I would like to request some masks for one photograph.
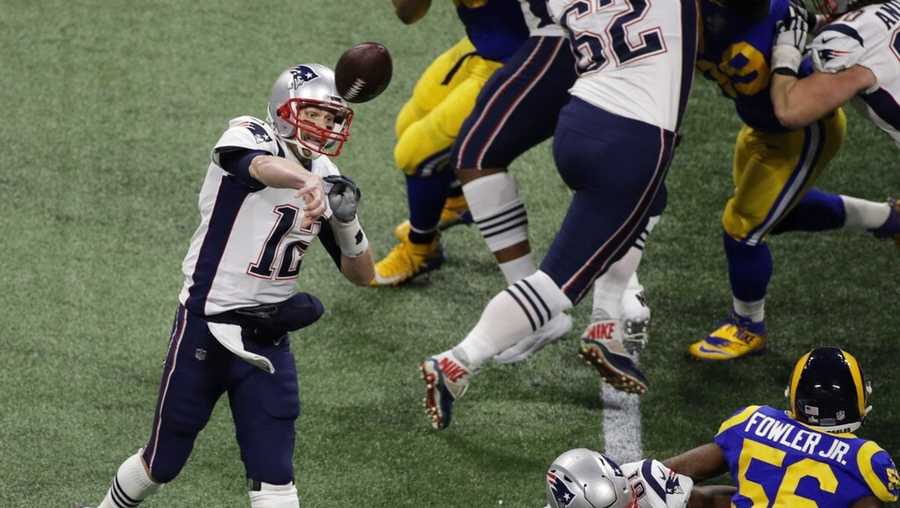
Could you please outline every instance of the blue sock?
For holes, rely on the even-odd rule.
[[[729,276],[733,294],[737,299],[749,302],[761,300],[766,296],[767,286],[773,272],[772,256],[767,244],[763,243],[753,246],[741,243],[723,231],[723,242],[729,268]]]
[[[413,243],[430,243],[437,234],[437,230],[440,220],[440,216],[451,184],[455,178],[453,171],[445,170],[426,177],[414,175],[406,177],[407,195],[410,214],[410,222],[413,229],[425,233],[419,233],[411,230],[409,237]]]
[[[846,219],[846,213],[842,199],[837,195],[824,192],[813,187],[805,194],[801,200],[772,230],[771,234],[776,234],[794,231],[822,231],[842,228]]]

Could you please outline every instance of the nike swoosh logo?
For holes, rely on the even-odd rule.
[[[724,353],[718,350],[710,349],[706,348],[706,347],[701,345],[699,348],[700,353],[701,352],[715,354],[724,354]]]

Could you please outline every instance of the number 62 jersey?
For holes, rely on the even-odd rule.
[[[814,68],[819,71],[833,73],[858,65],[868,68],[876,76],[877,84],[870,89],[863,91],[854,98],[853,104],[863,110],[874,123],[891,137],[900,148],[900,0],[890,0],[883,3],[873,4],[850,12],[830,23],[819,32],[810,46]]]
[[[678,130],[692,84],[698,33],[698,17],[695,0],[671,0],[663,2],[652,2],[648,0],[547,0],[548,12],[568,35],[576,61],[577,80],[570,90],[571,94],[593,105],[616,115],[644,122],[674,132]]]

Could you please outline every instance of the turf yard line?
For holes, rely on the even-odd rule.
[[[643,456],[641,428],[640,396],[619,391],[604,382],[601,386],[600,396],[602,400],[603,416],[602,424],[604,444],[603,451],[620,464],[640,460]]]

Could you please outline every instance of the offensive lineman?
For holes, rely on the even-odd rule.
[[[798,72],[813,19],[796,10],[798,16],[782,24],[784,28],[776,37],[773,58],[773,74],[770,92],[776,114],[783,125],[798,128],[814,122],[848,101],[862,109],[871,121],[886,133],[900,148],[900,0],[810,1],[813,10],[829,18],[840,16],[819,30],[810,47],[814,73],[798,80]],[[893,237],[899,248],[900,241],[900,202],[892,198],[889,210],[873,210],[886,225],[873,232],[877,238]],[[832,202],[831,208],[839,213],[844,210]],[[889,224],[895,224],[893,233]]]
[[[305,252],[318,236],[343,275],[356,285],[366,286],[374,274],[373,256],[357,217],[358,189],[328,158],[339,153],[348,135],[353,113],[335,89],[333,71],[319,64],[304,64],[283,71],[273,85],[268,107],[268,122],[249,116],[233,118],[215,146],[199,198],[201,219],[183,263],[184,282],[169,345],[150,437],[144,446],[121,464],[99,508],[132,508],[177,476],[188,458],[196,437],[206,424],[218,399],[227,392],[248,482],[251,508],[299,508],[293,468],[294,425],[300,409],[296,367],[286,333],[313,324],[325,311],[316,296],[296,291],[296,281]]]
[[[433,427],[439,430],[450,425],[453,403],[465,393],[471,377],[483,363],[582,300],[594,281],[630,248],[647,226],[650,211],[662,196],[661,189],[674,152],[675,141],[691,88],[696,51],[698,17],[694,0],[663,3],[617,1],[598,11],[592,8],[594,2],[553,0],[548,3],[551,15],[567,32],[577,53],[576,63],[579,76],[571,90],[572,98],[561,111],[554,137],[554,154],[560,175],[574,193],[566,217],[539,269],[495,296],[487,305],[478,323],[456,347],[426,359],[419,367],[426,385],[425,405]],[[607,46],[599,35],[606,28],[614,44]]]
[[[462,126],[451,153],[450,162],[455,168],[475,223],[498,264],[509,286],[537,271],[528,239],[528,220],[526,208],[519,195],[518,185],[508,170],[510,163],[530,149],[553,135],[560,111],[569,99],[568,91],[577,77],[573,53],[562,27],[554,22],[547,9],[547,0],[519,0],[523,17],[529,28],[529,37],[495,74],[482,90],[474,109]],[[624,341],[636,349],[646,341],[650,316],[636,274],[646,238],[658,219],[659,211],[653,211],[641,239],[594,284],[592,320],[581,337],[588,352],[592,341],[601,341],[609,345],[618,367],[615,374],[606,369],[599,369],[615,387],[646,386],[646,380],[625,352]],[[535,332],[493,358],[499,363],[521,362],[548,343],[561,337],[571,326],[571,318],[563,312]],[[621,376],[631,379],[634,383],[620,383]],[[587,355],[590,360],[606,359]]]

